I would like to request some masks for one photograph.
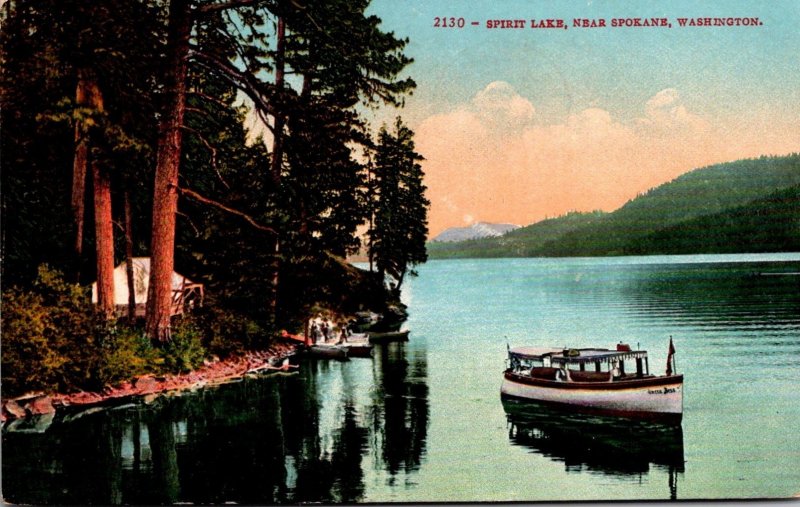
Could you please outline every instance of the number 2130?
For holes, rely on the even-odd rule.
[[[445,28],[462,28],[465,26],[465,22],[464,18],[448,17],[434,17],[434,27]]]

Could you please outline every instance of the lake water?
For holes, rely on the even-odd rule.
[[[435,261],[421,267],[419,277],[409,281],[404,296],[409,306],[410,342],[377,347],[373,358],[345,362],[305,361],[298,375],[257,378],[181,396],[161,397],[150,403],[58,416],[49,426],[43,421],[3,432],[3,498],[14,503],[212,503],[490,501],[758,498],[785,497],[800,492],[800,275],[800,255],[736,255],[561,259],[514,259]],[[677,369],[686,376],[683,425],[665,430],[573,421],[569,415],[533,412],[522,407],[504,407],[498,393],[508,345],[613,347],[619,340],[649,351],[651,372],[663,373],[670,335],[675,342]]]

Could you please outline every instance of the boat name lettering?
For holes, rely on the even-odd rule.
[[[676,393],[678,390],[678,388],[672,388],[666,387],[662,389],[647,390],[648,394],[665,394]]]

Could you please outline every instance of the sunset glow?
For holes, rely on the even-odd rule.
[[[800,151],[800,74],[797,70],[800,41],[794,21],[800,20],[798,3],[770,4],[769,10],[744,2],[703,9],[690,2],[670,4],[642,2],[613,7],[592,2],[565,2],[538,9],[537,18],[564,19],[568,26],[575,17],[610,20],[604,28],[490,30],[484,25],[486,19],[516,18],[533,10],[529,2],[470,3],[469,11],[456,13],[467,18],[464,29],[432,28],[432,19],[440,13],[420,2],[376,2],[375,9],[388,27],[410,37],[409,53],[417,60],[408,70],[419,86],[403,110],[384,113],[375,122],[389,121],[389,114],[401,114],[415,131],[418,150],[426,159],[423,165],[431,202],[430,231],[432,237],[448,227],[467,225],[475,221],[527,224],[571,211],[614,210],[638,194],[690,170],[717,162]],[[760,17],[764,26],[677,28],[678,17],[698,15]],[[656,16],[676,20],[675,27],[610,27],[615,16]],[[471,26],[469,20],[481,21],[481,26]]]

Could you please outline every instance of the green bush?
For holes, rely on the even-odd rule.
[[[114,384],[147,373],[156,373],[159,355],[152,346],[150,340],[139,330],[123,325],[115,327],[111,327],[103,334],[102,347],[102,354],[97,374],[97,380],[101,385]]]
[[[42,265],[31,292],[11,288],[2,293],[2,325],[3,333],[2,370],[4,395],[11,396],[37,390],[68,392],[78,390],[100,390],[105,384],[114,383],[153,370],[156,356],[147,339],[134,329],[105,322],[95,314],[86,289],[74,284],[66,283],[60,273]]]
[[[51,270],[46,266],[41,266],[32,292],[27,292],[15,289],[4,291],[2,298],[3,355],[2,360],[4,390],[11,395],[30,390],[57,390],[66,391],[86,388],[96,382],[100,356],[97,352],[97,323],[86,290],[80,286],[66,283],[59,272]]]
[[[182,373],[187,372],[201,365],[206,353],[201,341],[201,333],[194,319],[187,317],[180,320],[173,328],[170,341],[163,344],[156,349],[158,361],[164,371],[175,373]]]
[[[41,295],[13,290],[3,291],[2,300],[2,325],[3,333],[2,370],[4,394],[13,396],[29,390],[55,390],[61,385],[62,371],[69,358],[64,354],[65,342],[63,336],[54,324],[49,309],[45,304]]]
[[[202,309],[196,317],[196,322],[202,333],[204,344],[210,353],[223,357],[265,345],[267,333],[256,321],[238,314],[215,307],[208,306]]]

